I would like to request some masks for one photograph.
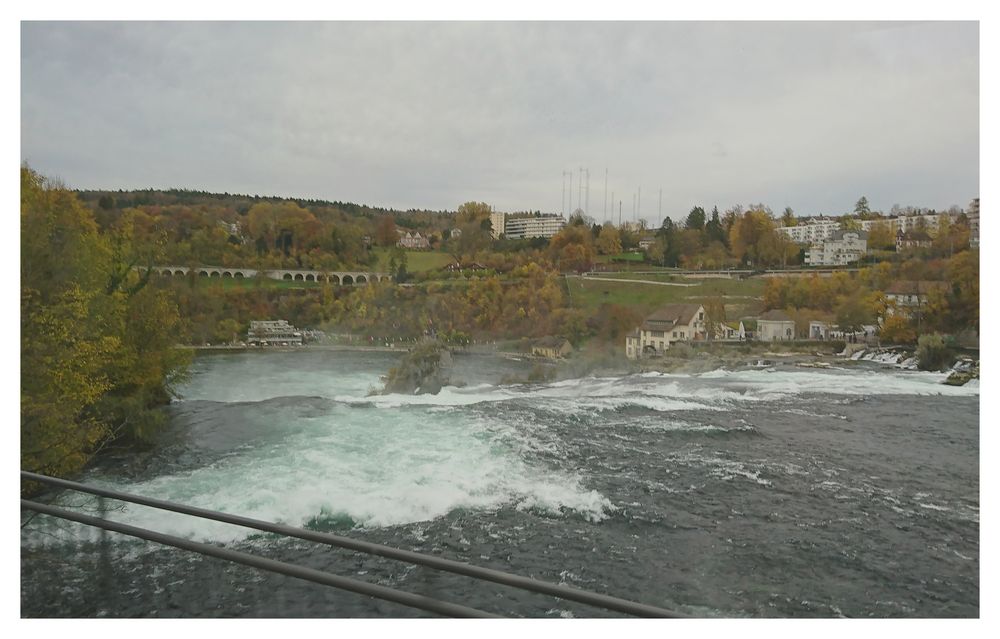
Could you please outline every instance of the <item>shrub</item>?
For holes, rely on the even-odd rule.
[[[668,356],[684,359],[688,359],[692,357],[694,353],[693,348],[688,344],[681,342],[674,342],[667,351]]]
[[[941,371],[951,366],[955,360],[955,354],[951,347],[951,340],[935,332],[934,334],[921,335],[918,339],[918,343],[916,351],[917,365],[920,370],[930,370]]]

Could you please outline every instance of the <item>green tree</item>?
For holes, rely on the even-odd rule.
[[[719,216],[718,207],[713,207],[711,219],[706,223],[705,228],[708,243],[715,241],[719,242],[728,247],[728,235],[725,230]]]
[[[871,212],[867,198],[863,195],[856,203],[854,209],[854,215],[858,216],[861,219],[867,219]]]
[[[706,221],[706,215],[703,208],[699,206],[696,206],[691,209],[686,219],[685,226],[688,229],[692,229],[700,231],[704,229]]]
[[[781,225],[784,227],[792,227],[797,225],[797,219],[791,207],[786,207],[782,215],[781,220]]]

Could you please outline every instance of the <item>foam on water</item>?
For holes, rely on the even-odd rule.
[[[327,415],[291,418],[299,423],[283,426],[286,437],[257,441],[209,465],[188,471],[160,476],[133,484],[97,475],[86,479],[90,483],[110,485],[122,491],[297,526],[327,519],[369,528],[432,520],[458,508],[493,509],[508,505],[557,517],[568,512],[597,522],[615,509],[607,498],[583,485],[577,474],[527,462],[517,443],[525,436],[507,437],[503,425],[456,414],[440,414],[429,421],[425,412],[369,409],[361,411],[335,402]],[[125,512],[111,512],[108,518],[181,536],[208,540],[227,541],[243,538],[254,531],[129,504]]]

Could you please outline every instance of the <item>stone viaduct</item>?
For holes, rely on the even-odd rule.
[[[183,266],[153,266],[151,271],[162,276],[185,276],[192,271],[200,277],[226,279],[250,279],[260,276],[276,280],[314,282],[326,281],[339,285],[358,285],[392,279],[390,274],[377,272],[299,270],[289,269],[275,269],[259,271],[255,269],[232,267],[202,266],[192,268]],[[138,266],[136,270],[146,270]]]

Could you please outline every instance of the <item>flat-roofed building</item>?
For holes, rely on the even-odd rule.
[[[268,346],[278,346],[301,345],[303,341],[302,332],[284,320],[266,320],[264,321],[251,321],[248,333],[247,343],[251,345]]]
[[[566,220],[560,215],[507,215],[504,225],[504,234],[509,239],[542,238],[549,238],[557,234],[566,225]]]

